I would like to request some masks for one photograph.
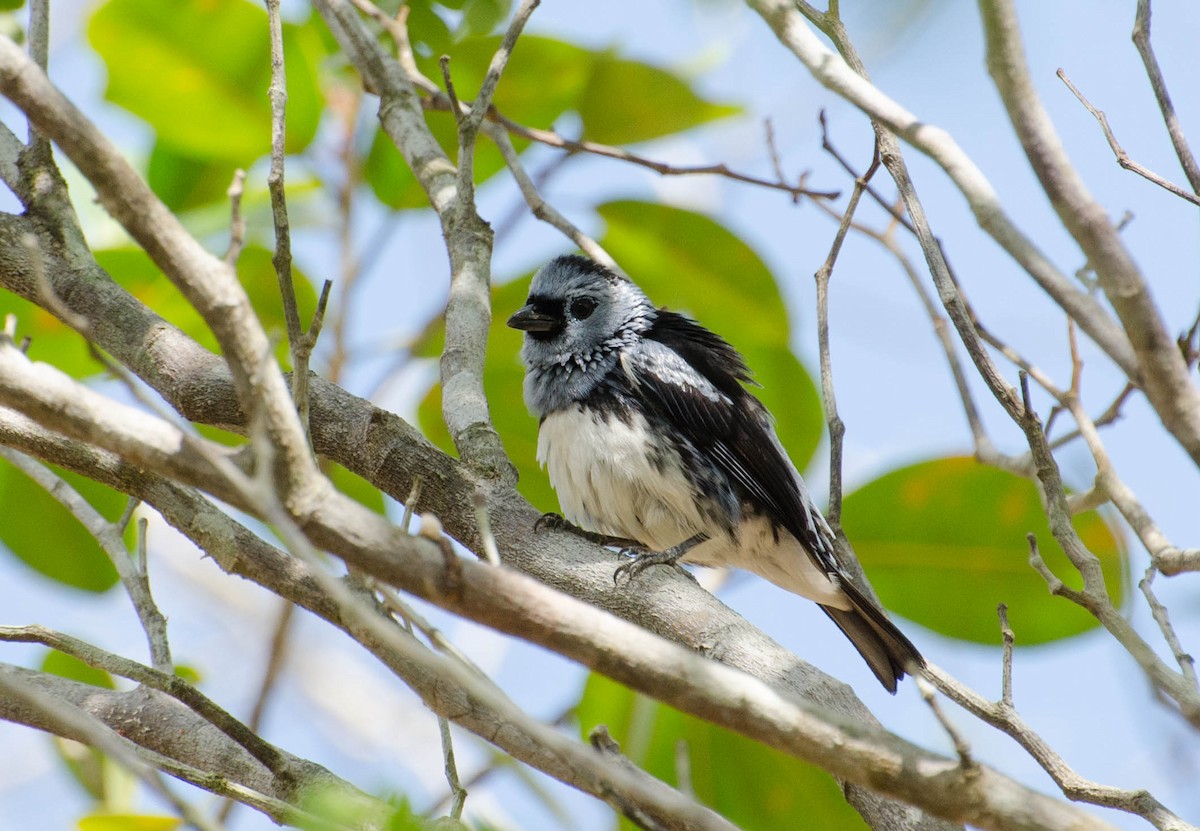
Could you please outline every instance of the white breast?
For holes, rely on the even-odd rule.
[[[663,550],[707,529],[697,507],[690,484],[684,475],[677,452],[667,447],[654,454],[648,440],[648,426],[643,416],[634,412],[628,424],[615,416],[575,407],[549,414],[540,425],[537,458],[548,473],[565,517],[573,523],[602,533],[634,539],[655,550]]]
[[[846,595],[811,559],[789,532],[775,528],[761,515],[744,517],[732,537],[708,522],[697,508],[695,496],[675,450],[667,448],[653,454],[645,418],[635,412],[628,422],[577,406],[547,415],[539,429],[537,459],[547,471],[566,519],[587,529],[638,541],[652,550],[661,551],[703,532],[712,537],[691,550],[683,561],[709,566],[738,568],[750,571],[785,589],[828,606],[850,609]]]

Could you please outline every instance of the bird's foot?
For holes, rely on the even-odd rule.
[[[598,545],[618,547],[624,549],[642,549],[637,541],[622,537],[607,535],[586,530],[570,522],[559,514],[551,512],[543,514],[535,523],[534,528],[535,533],[544,530],[569,532]]]
[[[640,546],[628,546],[622,549],[621,554],[632,558],[618,566],[613,575],[614,585],[618,585],[622,576],[630,581],[651,566],[658,565],[678,566],[678,561],[694,547],[707,539],[706,535],[698,534],[685,541],[662,551],[650,551]]]

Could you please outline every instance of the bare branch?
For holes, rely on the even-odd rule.
[[[840,523],[842,491],[842,452],[845,426],[838,413],[832,371],[829,341],[828,296],[830,278],[839,253],[862,195],[881,163],[877,144],[872,161],[864,175],[855,179],[854,188],[825,261],[815,274],[819,360],[823,401],[830,437],[830,495],[826,516],[837,535],[842,536]],[[830,146],[825,115],[823,111],[820,116],[823,147],[828,150]]]
[[[308,496],[303,489],[319,477],[279,371],[262,372],[270,353],[270,344],[232,268],[205,250],[185,229],[111,143],[48,79],[10,39],[0,36],[0,91],[16,104],[47,137],[53,139],[95,187],[101,204],[118,220],[197,309],[216,336],[231,367],[242,404],[249,412],[261,407],[283,465],[282,489],[291,497]]]
[[[1067,797],[1073,800],[1120,810],[1143,818],[1160,831],[1193,831],[1193,827],[1166,808],[1147,791],[1123,789],[1104,785],[1085,779],[1072,769],[1041,736],[1029,727],[1011,705],[1005,702],[989,702],[935,665],[929,664],[927,675],[942,693],[969,712],[1013,738],[1051,777]]]
[[[153,667],[163,673],[174,673],[166,626],[166,620],[153,599],[143,559],[140,563],[132,558],[123,541],[119,527],[107,521],[95,508],[64,480],[49,469],[25,455],[0,446],[0,456],[39,485],[74,516],[94,538],[113,564],[128,595],[146,636]],[[143,542],[139,534],[139,546]]]
[[[1106,114],[1092,105],[1079,89],[1072,82],[1061,67],[1056,74],[1067,86],[1089,113],[1097,120],[1110,147],[1119,165],[1124,169],[1134,172],[1173,194],[1195,205],[1200,205],[1200,195],[1185,190],[1130,158],[1128,154],[1118,142],[1109,124]]]
[[[246,222],[241,210],[241,203],[244,193],[245,171],[239,168],[235,172],[230,185],[226,192],[230,202],[230,240],[223,259],[225,263],[231,267],[235,267],[244,246],[246,230]]]
[[[1151,0],[1138,0],[1132,39],[1141,57],[1178,159],[1194,192],[1200,194],[1200,171],[1184,134],[1168,92],[1165,81],[1151,43]]]
[[[893,132],[939,164],[966,198],[980,226],[1002,246],[1060,306],[1076,319],[1092,339],[1133,379],[1140,375],[1137,360],[1126,336],[1095,300],[1077,289],[1016,226],[1004,210],[995,191],[982,172],[945,131],[912,114],[877,89],[858,71],[861,67],[839,25],[829,27],[838,48],[851,57],[855,68],[827,48],[801,19],[801,12],[791,0],[747,0],[749,6],[764,18],[784,46],[791,50],[812,74],[815,79],[856,106],[890,131],[880,149],[884,162],[903,192],[912,189]],[[940,260],[932,235],[918,234],[927,259]],[[921,210],[906,197],[905,209],[915,228],[921,229],[913,210]],[[935,265],[934,270],[944,270],[944,265]]]
[[[176,795],[163,781],[156,771],[139,757],[127,740],[109,726],[82,710],[53,697],[29,682],[7,665],[0,664],[0,698],[15,699],[15,704],[38,712],[55,734],[77,736],[83,741],[102,750],[112,759],[135,775],[169,804],[183,819],[200,831],[219,831],[220,827],[207,819],[199,810]]]
[[[988,67],[1025,153],[1064,226],[1070,232],[1094,268],[1105,295],[1121,321],[1137,359],[1137,370],[1128,376],[1138,382],[1166,427],[1198,465],[1200,462],[1200,391],[1194,386],[1185,363],[1154,302],[1144,278],[1103,209],[1094,200],[1066,156],[1049,117],[1038,98],[1027,66],[1012,0],[981,0],[980,6],[987,36]],[[1090,326],[1088,319],[1070,313],[1085,330]]]

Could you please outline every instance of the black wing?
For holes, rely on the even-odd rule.
[[[915,666],[925,666],[919,651],[842,569],[833,548],[832,531],[808,495],[799,476],[778,441],[766,409],[741,386],[751,378],[745,362],[732,346],[715,334],[681,315],[661,310],[656,321],[644,335],[643,348],[625,361],[633,382],[667,419],[725,472],[745,496],[763,508],[774,523],[790,532],[820,567],[839,585],[853,607],[847,610],[821,606],[857,648],[886,689],[895,693],[897,681]]]
[[[767,410],[741,386],[752,379],[742,356],[721,337],[682,315],[660,309],[632,369],[634,381],[683,435],[718,465],[745,494],[766,511],[771,520],[794,535],[828,573],[840,573],[827,528],[775,436]]]

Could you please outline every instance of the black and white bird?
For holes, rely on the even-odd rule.
[[[722,338],[683,315],[656,307],[635,284],[590,259],[570,254],[554,259],[535,274],[526,305],[511,316],[507,325],[526,332],[521,355],[526,368],[524,395],[527,406],[540,419],[537,459],[547,470],[567,521],[643,553],[618,570],[632,577],[650,564],[679,562],[745,569],[818,604],[853,643],[883,685],[893,693],[900,678],[925,664],[919,652],[840,566],[829,527],[778,440],[768,411],[743,385],[751,381],[751,373],[740,354]]]

